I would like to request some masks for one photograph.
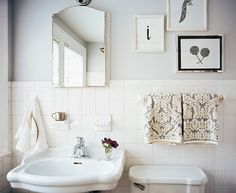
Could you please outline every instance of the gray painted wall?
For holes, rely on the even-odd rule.
[[[8,75],[9,55],[9,48],[8,44],[9,40],[9,33],[8,26],[9,28],[8,21],[8,0],[1,0],[0,3],[0,94],[1,92],[0,99],[0,105],[1,109],[0,114],[0,138],[1,136],[0,143],[0,151],[7,151],[8,145]],[[1,188],[0,186],[0,190],[1,192]]]
[[[97,0],[93,0],[89,6],[102,10],[111,12],[111,79],[236,79],[236,56],[235,52],[236,48],[236,0],[208,0],[208,25],[209,31],[204,33],[221,33],[225,35],[225,73],[175,73],[176,60],[175,37],[176,33],[172,32],[165,33],[165,38],[166,52],[162,53],[134,53],[132,50],[133,26],[133,17],[137,14],[166,14],[166,0]],[[52,30],[51,25],[51,18],[52,14],[57,12],[61,9],[75,4],[75,0],[13,0],[12,10],[13,14],[14,62],[12,74],[13,80],[52,80],[51,37]]]

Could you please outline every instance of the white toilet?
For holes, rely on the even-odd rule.
[[[205,185],[207,182],[207,177],[205,173],[199,168],[195,167],[173,166],[132,166],[129,171],[130,189],[130,193],[205,193]]]

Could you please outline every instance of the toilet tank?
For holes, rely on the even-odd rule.
[[[205,193],[205,185],[207,182],[207,177],[205,173],[201,169],[196,167],[174,166],[134,166],[130,168],[129,174],[130,188],[130,193]]]

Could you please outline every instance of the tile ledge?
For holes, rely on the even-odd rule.
[[[0,151],[0,158],[1,158],[5,156],[10,155],[12,153],[9,151]]]

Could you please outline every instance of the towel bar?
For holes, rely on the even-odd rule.
[[[221,103],[223,100],[236,100],[236,98],[230,97],[224,96],[226,95],[219,95],[219,99]],[[143,95],[142,94],[138,94],[137,97],[137,103],[138,103],[142,102],[143,98]]]
[[[224,99],[224,96],[222,95],[219,96],[219,100],[221,103]]]

